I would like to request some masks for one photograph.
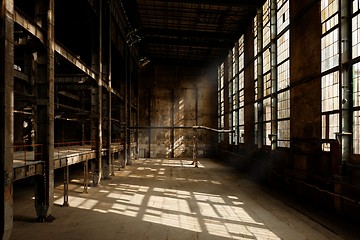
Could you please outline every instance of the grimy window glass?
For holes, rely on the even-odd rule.
[[[223,62],[218,68],[218,127],[219,129],[223,129],[225,125],[225,101],[224,91],[225,82],[224,75],[225,67]],[[220,142],[224,141],[224,136],[223,134],[219,134],[218,137],[218,141]]]
[[[259,99],[258,90],[258,46],[257,26],[258,28],[257,21],[257,17],[256,15],[253,22],[254,44],[254,77],[253,75],[254,81],[254,90],[255,94],[254,103],[254,142],[256,145],[258,142],[258,126],[259,122],[258,113],[258,108],[259,102],[258,104]]]
[[[360,63],[358,59],[357,62],[353,64],[352,73],[353,79],[352,83],[353,105],[353,154],[360,154]],[[360,56],[360,0],[353,0],[352,5],[352,15],[353,13],[352,20],[352,58],[355,59]]]
[[[244,86],[245,88],[244,81],[245,81],[244,76],[244,36],[241,36],[238,42],[239,47],[238,50],[238,55],[239,53],[238,60],[239,64],[238,79],[238,96],[239,100],[238,101],[238,113],[237,113],[239,117],[238,119],[239,129],[238,128],[239,141],[240,143],[244,143],[244,126],[245,122],[244,117],[245,119],[244,110],[245,103]]]
[[[321,108],[322,114],[322,138],[326,142],[321,146],[324,151],[330,151],[330,142],[325,140],[336,139],[335,133],[339,132],[340,118],[340,91],[339,72],[338,68],[339,64],[339,0],[321,0],[321,23],[322,27],[321,48],[321,69],[322,73],[326,73],[321,77],[321,96],[322,104]]]
[[[271,123],[272,119],[271,110],[271,66],[270,43],[270,0],[267,0],[263,6],[263,49],[262,53],[263,61],[263,98],[264,96],[263,103],[263,141],[264,145],[270,146],[271,142],[268,136],[271,135]]]

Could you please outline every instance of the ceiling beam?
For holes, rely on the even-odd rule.
[[[143,34],[144,37],[151,36],[176,37],[181,38],[200,39],[204,39],[209,40],[209,39],[221,41],[236,41],[239,37],[241,33],[236,32],[232,33],[216,32],[209,32],[201,31],[185,30],[167,29],[159,28],[143,28],[145,29],[141,29],[140,34]]]
[[[213,64],[215,62],[211,60],[210,59],[204,60],[198,60],[183,58],[177,58],[159,57],[149,57],[150,61],[151,60],[150,64],[172,65],[190,66],[205,67],[206,67]]]
[[[234,45],[234,41],[226,39],[227,40],[221,39],[201,39],[187,38],[181,37],[177,38],[161,37],[152,36],[144,37],[144,41],[148,44],[167,45],[181,46],[198,47],[203,47],[215,49],[226,49],[230,48]]]
[[[181,3],[199,4],[216,5],[235,6],[254,6],[254,7],[258,6],[262,6],[263,3],[264,5],[265,0],[220,0],[222,1],[216,0],[182,0]],[[155,0],[155,2],[175,2],[179,3],[179,0]]]

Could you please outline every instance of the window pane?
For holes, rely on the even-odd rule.
[[[332,111],[335,110],[339,110],[339,86],[340,88],[339,79],[339,72],[337,71],[326,75],[322,77],[321,81],[322,93],[322,112]]]
[[[354,107],[360,107],[360,63],[355,63],[353,67],[353,101]]]
[[[354,154],[360,154],[360,111],[354,111],[354,117],[353,121],[354,125],[353,134],[353,150]]]
[[[278,122],[278,146],[281,147],[290,147],[290,120],[284,120]]]

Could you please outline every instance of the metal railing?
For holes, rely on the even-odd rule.
[[[58,160],[63,157],[67,156],[76,155],[87,152],[92,151],[92,141],[71,141],[67,142],[58,142],[54,144],[55,152],[54,160]]]
[[[30,162],[39,161],[43,161],[43,145],[41,144],[25,144],[21,145],[14,145],[13,148],[13,160],[16,161],[20,161],[24,163],[24,165],[26,165]]]

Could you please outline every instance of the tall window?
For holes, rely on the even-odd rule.
[[[289,0],[277,0],[277,33],[278,37],[277,44],[277,70],[278,74],[277,78],[278,82],[277,85],[278,89],[278,105],[277,107],[278,111],[277,115],[278,119],[278,147],[290,147],[290,80],[290,61],[289,59],[290,55],[289,44],[290,40],[289,19]]]
[[[229,127],[235,132],[232,132],[229,136],[230,144],[237,144],[237,133],[238,135],[237,128],[238,124],[237,123],[237,82],[236,78],[237,66],[236,68],[237,60],[237,54],[235,50],[236,48],[234,47],[228,56],[228,75],[229,83],[228,87],[229,105]]]
[[[240,143],[244,143],[244,127],[245,123],[244,118],[245,118],[244,109],[245,104],[244,89],[245,88],[244,81],[244,53],[244,36],[241,36],[241,37],[238,42],[238,69],[239,93],[238,91],[239,98],[239,102],[238,100],[239,106],[238,112],[239,116],[239,141]]]
[[[257,144],[258,142],[258,132],[259,126],[258,128],[259,123],[258,112],[259,105],[259,101],[260,101],[258,93],[259,89],[258,82],[258,44],[257,27],[258,29],[257,20],[257,16],[255,16],[254,21],[254,25],[253,29],[254,35],[254,82],[255,90],[254,88],[255,93],[254,106],[254,133],[255,139],[254,143]]]
[[[353,83],[352,87],[353,91],[353,154],[360,154],[360,58],[359,60],[360,54],[360,0],[353,0],[352,11],[353,16],[352,19],[352,49],[353,59],[357,60],[353,67]]]
[[[270,0],[267,0],[263,6],[263,50],[262,54],[263,58],[263,98],[264,96],[263,103],[263,128],[264,132],[263,137],[263,142],[265,145],[269,145],[272,143],[268,137],[271,133],[271,75],[271,69],[270,46]]]
[[[225,68],[224,63],[222,63],[218,69],[218,128],[220,129],[224,129],[225,125],[225,98],[224,93],[225,81],[224,74]],[[223,142],[224,140],[224,136],[223,134],[219,134],[219,142]]]
[[[356,154],[360,154],[360,64],[359,62],[353,65],[353,153]]]
[[[321,79],[322,117],[322,140],[336,139],[335,133],[339,132],[340,116],[340,105],[339,103],[340,99],[339,95],[340,91],[339,74],[338,65],[339,67],[339,0],[321,0],[321,21],[322,27],[321,50],[321,70],[323,74]],[[323,143],[323,151],[330,151],[330,143]]]

